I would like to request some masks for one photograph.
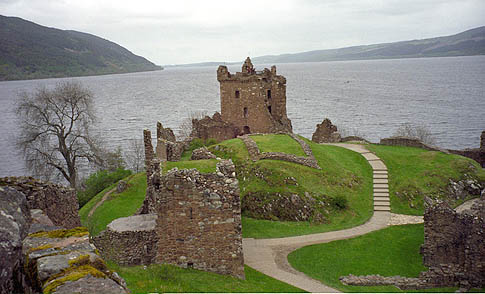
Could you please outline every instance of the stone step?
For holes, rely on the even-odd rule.
[[[370,160],[372,161],[368,161],[371,166],[375,172],[377,170],[380,171],[387,171],[387,169],[383,162],[380,160]]]
[[[375,198],[374,201],[374,207],[377,206],[390,206],[390,201],[377,201]]]
[[[374,154],[370,152],[368,153],[361,153],[364,158],[369,161],[374,160],[380,160],[380,158],[379,158]]]
[[[387,175],[388,174],[387,170],[375,170],[373,171],[374,175],[379,174]]]
[[[377,188],[389,189],[388,188],[388,184],[386,183],[376,183],[378,184],[374,184],[374,189]]]
[[[388,184],[388,179],[374,179],[373,182],[375,184]]]
[[[388,175],[386,174],[376,174],[374,173],[373,177],[374,181],[376,179],[388,179]]]
[[[390,212],[391,210],[389,206],[374,206],[374,211],[388,211]]]
[[[374,196],[373,200],[374,198],[374,201],[382,202],[380,201],[390,201],[390,198],[389,197],[379,196]]]
[[[386,188],[378,188],[374,187],[373,191],[376,192],[384,192],[389,193],[389,189],[388,187]]]
[[[375,192],[373,193],[374,197],[385,197],[389,198],[389,193],[385,192]]]

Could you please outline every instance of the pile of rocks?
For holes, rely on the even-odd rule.
[[[216,156],[210,152],[207,148],[208,147],[202,147],[194,150],[193,151],[191,156],[191,160],[214,159],[216,159]]]

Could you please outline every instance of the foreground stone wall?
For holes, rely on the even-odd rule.
[[[48,182],[44,182],[30,177],[7,177],[3,178],[0,178],[0,186],[9,186],[25,194],[30,209],[40,209],[44,211],[46,215],[50,218],[55,225],[67,228],[74,228],[80,226],[80,219],[78,213],[79,207],[75,190],[70,188]]]
[[[23,293],[24,281],[23,269],[22,240],[27,236],[31,219],[30,210],[29,212],[27,201],[24,195],[13,188],[0,186],[0,293]]]
[[[189,267],[244,278],[242,243],[241,213],[238,182],[236,178],[234,165],[229,161],[220,161],[217,165],[217,173],[202,174],[195,170],[180,170],[172,169],[159,179],[152,179],[154,204],[150,205],[151,209],[150,213],[158,214],[156,230],[158,237],[156,263],[168,263],[184,267]]]
[[[86,228],[79,227],[72,229],[59,228],[39,209],[29,210],[27,200],[24,194],[11,187],[0,187],[0,293],[114,293],[129,293],[125,281],[115,273],[108,270],[104,262],[96,253],[96,249],[89,241],[89,235]]]

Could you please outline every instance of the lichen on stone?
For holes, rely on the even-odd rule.
[[[58,238],[78,237],[82,237],[85,236],[89,234],[88,229],[84,227],[75,227],[77,228],[69,229],[61,229],[47,232],[43,231],[35,233],[29,235],[29,237],[37,237]]]
[[[98,278],[106,278],[105,274],[94,267],[90,265],[83,265],[78,267],[71,267],[67,269],[60,274],[55,276],[49,280],[43,290],[43,294],[49,294],[53,292],[60,286],[67,282],[71,281],[75,281],[80,279],[88,275]]]

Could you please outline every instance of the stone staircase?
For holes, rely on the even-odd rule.
[[[362,153],[362,154],[369,162],[373,169],[373,193],[374,207],[374,211],[386,211],[390,212],[390,200],[389,196],[388,175],[387,168],[383,162],[374,154],[370,152]]]

